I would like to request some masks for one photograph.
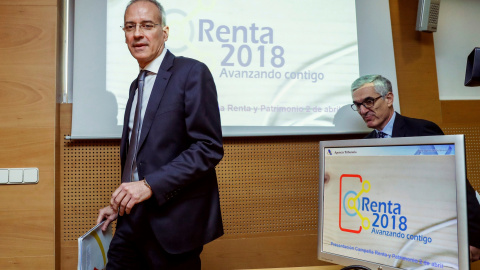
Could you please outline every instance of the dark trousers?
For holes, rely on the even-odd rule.
[[[138,269],[165,270],[201,270],[200,254],[203,249],[203,247],[181,254],[171,254],[165,251],[157,241],[152,230],[148,224],[143,224],[133,230],[128,221],[128,215],[118,218],[115,234],[110,245],[107,256],[108,257],[107,270],[134,270]],[[140,229],[141,232],[135,231]]]

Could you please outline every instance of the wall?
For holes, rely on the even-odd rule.
[[[0,185],[0,269],[54,269],[55,263],[55,205],[54,201],[55,157],[55,137],[56,103],[55,104],[57,8],[57,0],[1,0],[0,5],[0,163],[0,168],[12,168],[35,167],[39,169],[39,183],[35,185]]]
[[[474,47],[480,46],[479,40],[480,32],[480,18],[478,14],[480,11],[480,1],[470,0],[442,0],[439,12],[438,29],[434,34],[436,64],[439,88],[439,95],[441,100],[480,100],[480,88],[476,87],[468,87],[464,86],[467,56],[471,53]]]
[[[0,186],[0,225],[0,269],[74,269],[76,264],[76,242],[71,240],[79,236],[77,232],[70,235],[65,227],[78,226],[69,219],[78,216],[95,216],[96,206],[106,203],[104,194],[113,187],[106,185],[95,187],[76,177],[87,166],[98,166],[99,171],[89,172],[100,179],[118,173],[118,164],[112,163],[119,144],[114,141],[81,143],[65,141],[63,131],[69,127],[70,105],[55,106],[56,61],[57,0],[1,0],[0,5],[0,35],[2,39],[0,46],[0,168],[38,167],[40,171],[40,184],[25,186]],[[316,142],[321,139],[334,139],[330,136],[294,136],[290,137],[242,138],[226,140],[227,154],[219,168],[219,174],[228,186],[223,186],[222,197],[224,201],[227,235],[207,246],[203,255],[206,269],[230,269],[242,266],[255,267],[304,266],[323,263],[315,260],[316,235],[310,214],[314,213],[315,195],[306,191],[315,192],[314,181],[319,177],[310,169],[316,167]],[[480,189],[478,162],[473,162],[480,152],[478,148],[480,105],[478,101],[439,101],[438,96],[433,39],[432,34],[415,32],[417,0],[390,0],[393,34],[400,102],[403,114],[435,121],[449,133],[466,133],[469,177],[476,188]],[[232,184],[248,183],[252,179],[260,183],[252,189],[282,197],[297,209],[305,208],[304,214],[296,221],[292,212],[278,210],[274,216],[263,214],[273,203],[258,205],[247,213],[243,208],[255,205],[245,191]],[[92,206],[85,208],[85,199],[77,194],[104,190]],[[286,189],[300,195],[300,200],[286,197],[284,193],[274,193]],[[288,186],[263,180],[273,178],[288,180]],[[62,192],[71,192],[75,197],[69,201],[61,199],[71,195]],[[282,172],[283,164],[291,166],[292,170]],[[86,187],[71,186],[71,181],[76,181]],[[258,221],[258,215],[263,215],[269,222]],[[264,165],[275,165],[272,171]],[[294,157],[295,162],[290,163],[289,156]],[[59,227],[55,232],[55,217]],[[63,122],[56,124],[60,116]],[[56,170],[59,175],[54,182]],[[478,262],[475,269],[480,269]]]
[[[326,264],[316,259],[317,237],[316,226],[318,197],[318,141],[336,139],[359,138],[362,134],[339,136],[302,136],[225,138],[225,157],[217,168],[220,186],[222,211],[225,228],[225,236],[205,246],[202,258],[204,269],[238,269],[319,265]],[[94,224],[97,209],[108,202],[108,195],[115,187],[119,177],[118,150],[118,140],[73,141],[63,140],[61,148],[62,173],[61,182],[60,240],[63,251],[61,255],[62,269],[70,269],[76,262],[76,237]],[[449,122],[442,113],[442,104],[438,98],[433,37],[431,33],[415,32],[417,0],[392,1],[390,5],[400,101],[403,115],[432,120],[441,125],[447,133],[465,133],[470,140],[466,145],[472,150],[471,161],[479,151],[475,146],[480,129],[465,130],[465,124],[461,122],[458,130],[451,125],[457,121]],[[71,105],[62,105],[61,122],[61,138],[70,134]],[[475,172],[470,178],[478,182],[479,177]],[[475,169],[478,163],[468,165]]]
[[[438,85],[437,79],[433,33],[415,32],[416,17],[418,1],[414,0],[401,1],[397,0],[390,0],[390,4],[396,66],[400,100],[400,105],[402,110],[402,114],[413,117],[427,119],[433,121],[442,126],[454,126],[458,125],[469,126],[476,126],[480,125],[480,100],[439,100]]]

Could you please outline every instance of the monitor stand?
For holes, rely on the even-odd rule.
[[[358,265],[350,265],[352,266],[347,266],[341,269],[342,270],[372,270],[369,268],[364,266]]]

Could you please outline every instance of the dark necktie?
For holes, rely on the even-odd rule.
[[[388,134],[380,131],[377,131],[377,138],[387,138]]]
[[[137,96],[137,101],[134,118],[134,121],[126,159],[125,166],[122,177],[122,182],[131,182],[133,179],[133,165],[136,160],[136,156],[138,149],[138,143],[140,131],[141,116],[142,102],[144,83],[145,76],[149,72],[146,70],[141,70],[137,80],[138,89]]]

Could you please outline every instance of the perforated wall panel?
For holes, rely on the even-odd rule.
[[[478,191],[480,191],[480,126],[461,127],[457,127],[447,126],[448,127],[441,127],[445,134],[451,135],[460,134],[464,134],[465,136],[466,159],[467,175],[468,178],[473,187]]]
[[[226,238],[248,237],[263,234],[283,235],[310,232],[315,233],[317,224],[318,184],[319,174],[318,141],[335,138],[318,136],[290,137],[226,138],[224,142],[225,156],[217,168],[223,218]],[[111,194],[119,184],[120,175],[119,152],[119,140],[70,141],[65,139],[62,148],[63,174],[61,198],[62,229],[61,236],[64,241],[75,240],[94,225],[99,209],[107,205]],[[465,134],[468,178],[473,186],[478,190],[480,189],[480,127],[461,128],[443,127],[445,134]]]
[[[319,168],[318,149],[318,140],[311,138],[286,138],[280,137],[276,138],[267,138],[229,139],[225,145],[226,156],[217,168],[221,195],[222,211],[226,235],[272,233],[316,230],[318,205],[318,172]]]
[[[120,177],[120,168],[118,140],[89,140],[75,141],[65,140],[61,149],[61,160],[63,161],[61,170],[63,177],[61,184],[60,200],[61,204],[61,237],[62,241],[76,240],[93,226],[94,226],[97,218],[99,209],[108,205],[111,195],[118,185]]]
[[[289,137],[226,138],[224,142],[225,156],[217,167],[217,172],[220,190],[222,212],[226,237],[241,237],[263,234],[297,234],[307,231],[316,233],[318,194],[318,142],[326,137],[315,136]],[[65,140],[62,149],[62,170],[61,197],[62,207],[61,211],[62,241],[75,240],[95,224],[99,208],[107,206],[111,194],[119,184],[120,175],[119,152],[119,140],[85,140],[73,141]]]

